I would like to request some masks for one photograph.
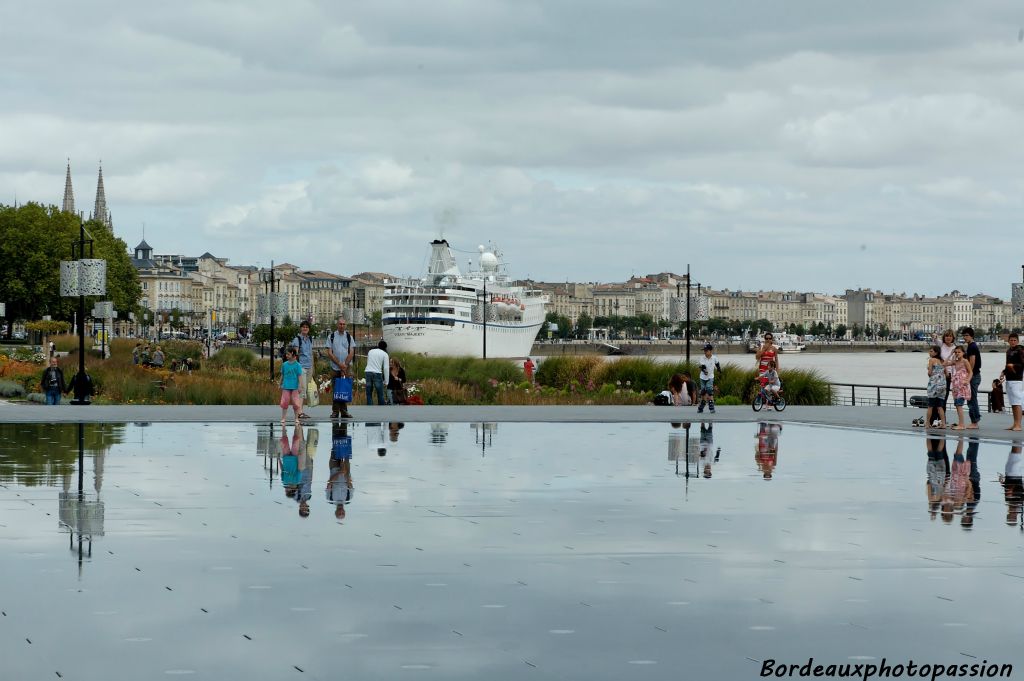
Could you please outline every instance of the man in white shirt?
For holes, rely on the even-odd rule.
[[[376,348],[369,351],[365,370],[366,390],[366,405],[373,405],[373,394],[376,392],[379,406],[387,404],[385,393],[386,378],[389,373],[389,357],[386,351],[387,343],[381,339]]]

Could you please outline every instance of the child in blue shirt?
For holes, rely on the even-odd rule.
[[[293,408],[296,425],[300,422],[302,416],[302,396],[300,388],[300,377],[303,370],[301,365],[298,361],[298,352],[295,347],[289,346],[286,355],[287,359],[281,366],[281,393],[280,406],[282,410],[281,424],[285,424],[289,403]]]

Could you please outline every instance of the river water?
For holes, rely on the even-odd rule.
[[[822,373],[830,382],[919,387],[924,387],[927,382],[926,367],[928,355],[924,352],[871,353],[867,352],[835,353],[806,353],[782,353],[779,358],[780,368],[784,371],[788,368],[815,369]],[[1004,353],[982,352],[982,390],[987,390],[1003,368]],[[740,355],[723,355],[718,357],[726,371],[730,365],[752,368],[755,364],[754,354]],[[682,360],[682,356],[650,356],[664,362],[676,362]],[[694,352],[690,360],[696,362],[702,353]]]

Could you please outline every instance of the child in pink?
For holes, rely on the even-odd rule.
[[[302,416],[302,397],[300,389],[300,377],[302,373],[302,367],[297,358],[297,349],[293,346],[289,346],[286,353],[287,360],[281,365],[281,391],[280,405],[282,412],[281,423],[285,424],[289,404],[293,407],[296,425]]]

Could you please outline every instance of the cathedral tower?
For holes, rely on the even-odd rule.
[[[70,162],[68,159],[62,209],[64,212],[75,213],[75,206],[71,175],[70,172]]]

